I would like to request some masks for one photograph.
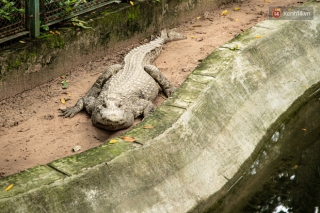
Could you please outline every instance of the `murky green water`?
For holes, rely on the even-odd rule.
[[[258,157],[254,162],[248,171],[244,173],[241,179],[221,202],[219,206],[209,212],[214,213],[239,213],[278,213],[282,212],[286,213],[290,212],[299,213],[320,213],[320,93],[318,92],[287,121],[275,132],[269,142],[265,144]]]

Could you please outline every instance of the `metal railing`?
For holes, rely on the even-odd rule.
[[[2,39],[9,36],[20,33],[20,32],[25,31],[26,27],[25,13],[15,12],[14,12],[6,17],[0,17],[0,39]],[[21,9],[26,9],[25,2],[25,0],[12,0],[11,2],[13,3],[14,7]],[[0,8],[4,8],[4,4],[1,0],[0,3]]]
[[[46,25],[48,26],[85,13],[99,8],[112,3],[120,3],[120,0],[97,0],[75,1],[70,4],[70,0],[9,0],[14,3],[15,7],[21,9],[25,9],[23,13],[16,12],[10,15],[10,20],[0,17],[0,43],[4,42],[22,35],[30,34],[32,36],[36,37],[40,35],[40,25]],[[0,1],[0,8],[3,6]]]

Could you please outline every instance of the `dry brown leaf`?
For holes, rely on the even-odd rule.
[[[61,98],[61,103],[63,104],[67,103],[66,102],[64,98]]]
[[[239,7],[236,7],[232,10],[237,11],[238,11],[242,8]]]
[[[56,34],[52,31],[49,31],[50,34]]]
[[[55,31],[56,34],[60,35],[60,32],[59,31]]]
[[[71,97],[73,95],[70,93],[68,93],[68,97]]]
[[[302,128],[303,132],[304,131],[308,130],[306,128]]]
[[[155,127],[153,126],[145,126],[142,128],[147,129],[151,129]]]
[[[195,18],[197,19],[198,20],[202,17],[199,16]]]
[[[254,36],[254,38],[262,38],[262,36],[260,35],[256,35],[258,36]]]
[[[128,142],[134,142],[136,139],[132,137],[127,136],[123,136],[120,138]]]
[[[134,3],[133,0],[132,2],[131,0],[130,3],[133,7]]]

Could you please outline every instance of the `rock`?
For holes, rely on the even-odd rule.
[[[82,147],[80,145],[76,145],[78,146],[73,147],[72,151],[75,152],[76,152],[80,151]]]
[[[61,104],[59,107],[60,110],[68,108],[66,106],[66,105]]]

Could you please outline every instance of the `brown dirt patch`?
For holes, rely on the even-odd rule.
[[[121,62],[124,56],[130,49],[144,42],[140,42],[125,50],[121,50],[113,55],[100,58],[90,63],[76,68],[66,76],[71,86],[65,90],[60,87],[62,79],[58,78],[48,83],[0,102],[0,177],[10,175],[34,166],[48,163],[54,160],[74,154],[71,149],[78,144],[82,147],[81,152],[99,145],[109,139],[122,133],[124,131],[113,132],[102,130],[93,126],[90,119],[86,112],[82,112],[71,119],[65,119],[59,116],[59,108],[62,104],[59,99],[64,98],[69,99],[65,106],[73,106],[79,98],[87,92],[102,71],[109,65]],[[189,38],[185,40],[172,42],[164,45],[164,49],[159,57],[154,63],[175,86],[179,87],[194,68],[209,54],[215,49],[248,28],[267,18],[269,6],[291,6],[299,4],[297,0],[284,0],[280,3],[276,0],[270,0],[269,3],[263,0],[240,1],[236,3],[225,5],[213,11],[208,11],[196,17],[190,17],[190,19],[176,29]],[[158,105],[165,99],[159,96],[154,104]],[[231,13],[226,16],[219,16],[223,10],[227,10]],[[240,7],[240,11],[232,11],[236,7]],[[72,96],[68,96],[69,92]]]

